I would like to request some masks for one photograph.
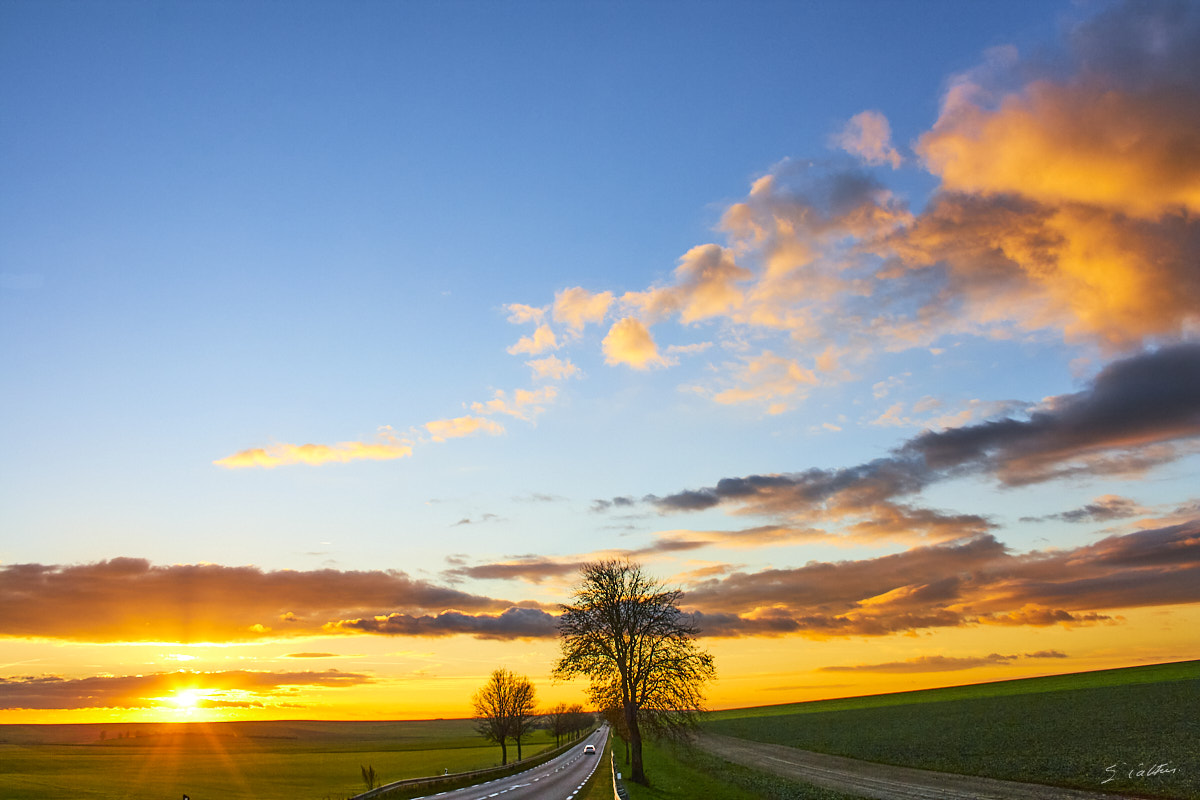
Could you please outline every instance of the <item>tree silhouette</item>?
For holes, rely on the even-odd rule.
[[[621,707],[629,737],[632,780],[647,785],[642,756],[642,729],[673,735],[693,726],[703,705],[702,685],[716,675],[712,655],[696,648],[697,627],[678,607],[683,592],[664,588],[662,584],[646,575],[638,564],[625,559],[610,559],[587,564],[581,569],[581,583],[574,591],[572,603],[563,606],[558,625],[561,653],[553,675],[562,680],[586,675],[591,681],[589,692],[595,708]]]
[[[502,752],[502,765],[507,764],[507,740],[512,737],[517,743],[519,761],[522,738],[531,730],[536,702],[535,690],[527,677],[517,675],[504,668],[497,668],[489,677],[488,681],[475,694],[472,699],[477,731],[488,740],[499,744]]]

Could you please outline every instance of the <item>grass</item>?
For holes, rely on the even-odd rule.
[[[875,761],[958,773],[1158,797],[1200,799],[1200,662],[1162,665],[870,697],[719,712],[710,717],[705,728],[717,733]],[[1175,772],[1138,776],[1136,771],[1164,763]]]
[[[652,784],[648,787],[625,781],[631,800],[695,800],[698,788],[703,786],[705,800],[853,800],[852,796],[788,780],[732,763],[684,745],[643,740],[643,755],[647,776]],[[619,771],[623,767],[624,748],[614,739]],[[610,791],[607,800],[612,800]]]
[[[490,767],[500,762],[499,748],[474,735],[470,721],[449,721],[382,723],[239,723],[204,726],[0,726],[0,780],[6,800],[125,800],[135,800],[187,795],[196,800],[219,797],[231,800],[318,800],[345,798],[362,791],[361,766],[373,766],[383,782]],[[526,757],[553,744],[553,739],[541,733],[523,747]],[[141,736],[114,738],[119,734],[140,732]],[[106,727],[106,740],[97,738]]]

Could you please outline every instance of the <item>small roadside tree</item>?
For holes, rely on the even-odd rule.
[[[567,733],[568,709],[566,703],[558,703],[547,712],[546,717],[546,727],[555,737],[555,743],[556,747],[560,745],[562,736]]]
[[[520,759],[521,741],[531,728],[536,700],[534,688],[527,677],[518,675],[504,668],[497,668],[489,677],[488,681],[473,696],[472,700],[476,729],[485,739],[498,743],[502,752],[502,765],[507,765],[507,739],[514,738],[518,747],[518,759]]]
[[[561,653],[553,675],[562,680],[586,675],[591,681],[589,692],[595,708],[621,707],[629,738],[632,781],[647,784],[642,755],[642,727],[662,733],[677,733],[694,725],[703,704],[703,685],[715,676],[714,658],[694,644],[699,629],[678,607],[683,592],[667,588],[644,573],[639,565],[626,559],[611,559],[586,564],[581,570],[581,582],[572,595],[573,602],[562,606],[558,625]]]
[[[536,693],[534,687],[527,677],[521,676],[514,676],[509,713],[511,735],[517,746],[517,761],[522,760],[522,741],[535,727],[537,719],[536,710]]]

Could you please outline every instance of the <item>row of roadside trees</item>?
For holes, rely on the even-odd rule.
[[[522,743],[533,730],[543,728],[554,734],[557,746],[565,738],[575,738],[592,724],[594,717],[585,712],[581,704],[568,705],[561,702],[543,714],[537,711],[536,691],[528,677],[514,673],[505,668],[498,668],[490,675],[488,680],[475,694],[472,700],[477,731],[486,739],[500,745],[503,764],[507,764],[508,742],[512,741],[517,746],[517,761],[522,759]]]

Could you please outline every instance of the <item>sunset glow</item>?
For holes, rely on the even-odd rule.
[[[557,615],[586,561],[626,555],[683,592],[717,667],[711,706],[741,707],[1195,659],[1200,645],[1200,5],[1178,2],[845,3],[708,3],[683,16],[671,3],[313,3],[295,16],[273,4],[9,3],[0,8],[0,149],[0,464],[0,723],[467,717],[472,692],[498,666],[531,677],[542,705],[583,700],[583,685],[552,683]]]

